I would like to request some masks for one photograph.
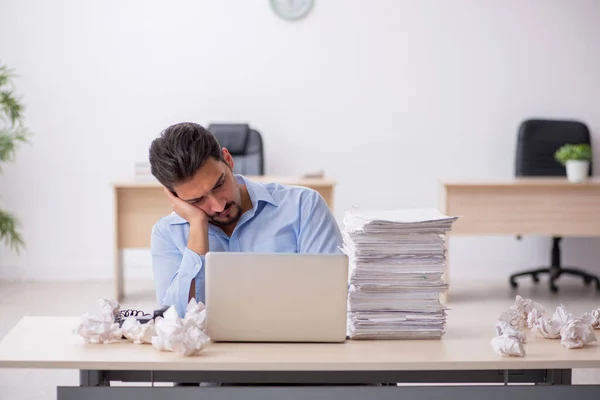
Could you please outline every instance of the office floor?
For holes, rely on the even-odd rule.
[[[583,288],[579,280],[564,278],[559,285],[560,293],[552,295],[543,281],[537,286],[523,283],[517,291],[510,291],[507,282],[452,282],[448,319],[448,330],[464,316],[475,316],[482,313],[491,313],[498,315],[512,304],[516,293],[540,302],[549,309],[554,309],[561,301],[572,313],[580,313],[600,307],[600,294],[596,294],[591,288]],[[88,311],[92,311],[97,299],[112,294],[112,286],[109,282],[105,283],[17,283],[0,281],[0,338],[2,338],[21,317],[27,315],[80,315]],[[0,399],[23,400],[28,399],[45,400],[56,399],[56,385],[78,385],[78,372],[71,370],[14,370],[0,369]],[[135,308],[150,312],[154,307],[152,282],[127,282],[127,299],[122,303],[123,308]],[[600,384],[600,370],[574,370],[573,375],[573,384]],[[490,340],[495,330],[491,325],[490,330]],[[44,327],[40,326],[40,335],[44,335]]]

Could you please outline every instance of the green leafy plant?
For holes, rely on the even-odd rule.
[[[568,160],[573,160],[587,161],[591,160],[592,156],[591,148],[589,144],[566,144],[561,147],[555,152],[555,159],[564,166]]]
[[[30,133],[24,125],[23,113],[25,109],[15,91],[15,87],[12,78],[16,77],[7,66],[0,62],[0,163],[2,163],[14,161],[15,154],[19,144],[27,143]],[[7,211],[0,209],[0,240],[18,253],[21,248],[24,247],[24,242],[18,229],[19,221],[14,215]],[[0,173],[3,169],[0,165]]]

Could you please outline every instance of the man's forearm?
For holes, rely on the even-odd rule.
[[[201,222],[196,224],[192,223],[190,225],[190,232],[188,240],[187,247],[199,255],[204,255],[208,252],[209,248],[208,241],[208,222]],[[189,292],[188,301],[195,297],[195,277],[191,283]]]

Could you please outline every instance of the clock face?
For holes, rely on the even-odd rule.
[[[312,7],[315,0],[270,0],[271,5],[275,12],[282,17],[289,20],[296,20],[301,18],[308,14]]]

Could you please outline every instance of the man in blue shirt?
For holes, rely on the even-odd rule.
[[[160,219],[152,229],[151,250],[157,301],[162,307],[174,305],[179,315],[183,317],[187,304],[192,297],[205,303],[204,267],[204,255],[209,251],[317,253],[338,253],[342,244],[341,234],[332,213],[319,193],[311,189],[274,183],[262,184],[233,173],[234,160],[226,148],[222,148],[215,137],[200,125],[192,123],[179,123],[167,128],[151,144],[149,158],[152,173],[163,186],[174,212]]]

